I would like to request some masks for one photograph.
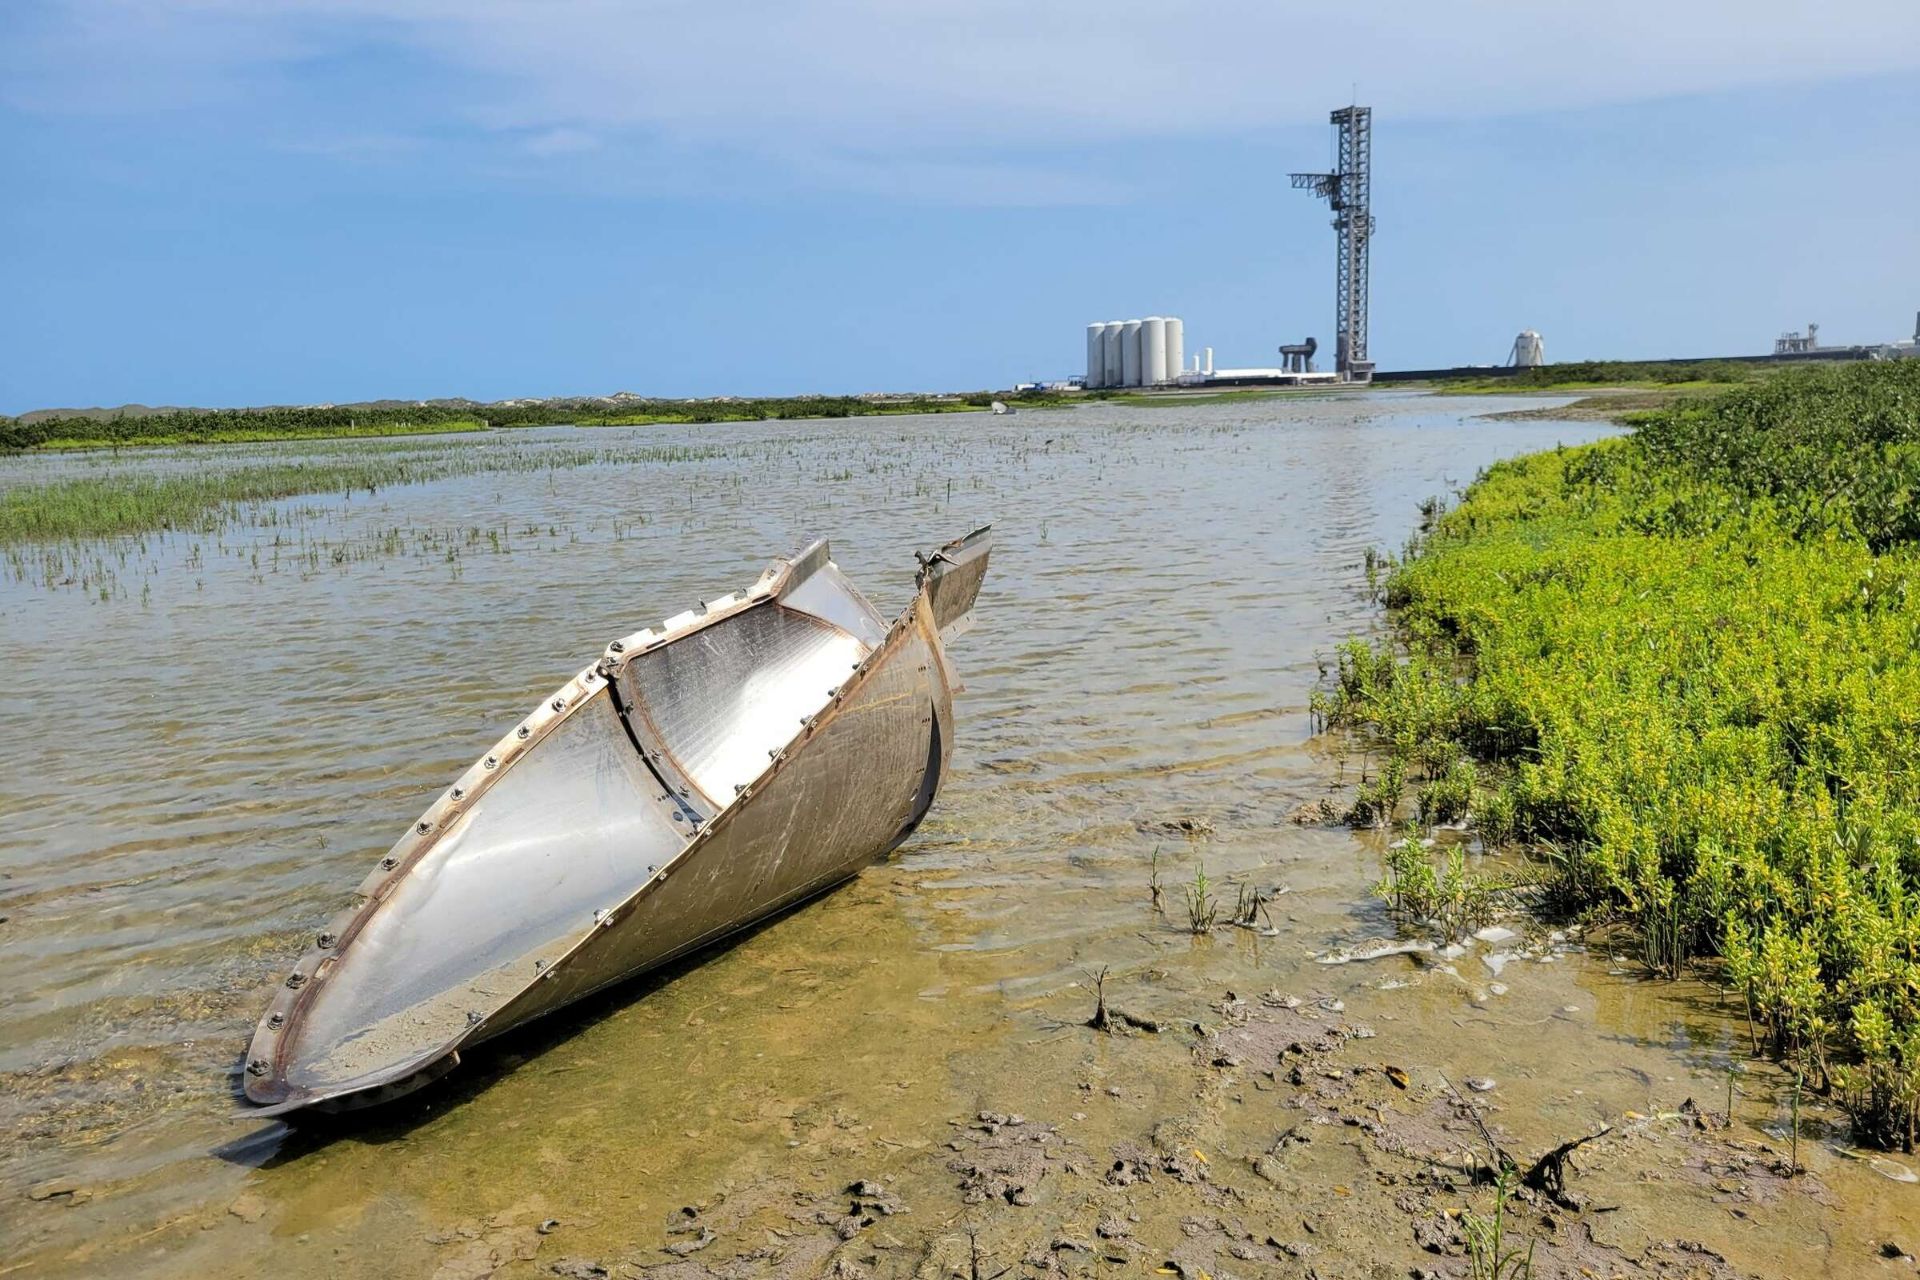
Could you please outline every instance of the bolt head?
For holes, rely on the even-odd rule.
[[[490,755],[483,760],[483,768],[490,770],[494,769],[498,763],[498,757]]]
[[[288,988],[296,990],[304,986],[307,979],[305,974],[297,972],[293,972],[287,977],[285,984]]]
[[[379,865],[383,870],[391,870],[397,866],[397,859],[391,856],[382,859]]]
[[[316,940],[319,947],[324,949],[333,947],[337,943],[337,938],[335,934],[331,932],[322,932]]]
[[[265,1058],[255,1058],[249,1062],[246,1069],[249,1075],[257,1077],[266,1075],[270,1069],[270,1063]]]
[[[285,1020],[285,1015],[279,1012],[275,1012],[268,1017],[267,1024],[269,1029],[277,1030],[284,1026]]]

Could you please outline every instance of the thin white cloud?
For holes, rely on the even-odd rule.
[[[0,25],[0,93],[17,106],[48,112],[107,112],[255,101],[280,76],[317,58],[396,49],[435,69],[450,89],[419,101],[423,119],[392,122],[399,131],[475,127],[533,151],[631,135],[675,145],[912,158],[924,149],[1036,149],[1062,145],[1161,142],[1310,122],[1354,92],[1394,119],[1511,115],[1723,90],[1920,70],[1920,7],[1911,0],[1864,0],[1842,5],[1625,0],[1609,5],[1474,0],[1452,5],[1374,2],[1343,7],[1232,0],[1188,8],[1141,0],[343,0],[41,0]]]
[[[603,143],[593,134],[577,128],[557,127],[542,130],[522,140],[519,145],[524,152],[536,156],[554,156],[579,154],[599,150]]]

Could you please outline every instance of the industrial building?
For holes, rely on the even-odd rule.
[[[1151,316],[1144,319],[1098,322],[1087,325],[1085,388],[1092,389],[1164,386],[1174,383],[1185,368],[1184,322],[1176,317]]]
[[[1312,338],[1278,348],[1283,362],[1279,367],[1215,369],[1211,347],[1189,365],[1184,350],[1184,323],[1178,318],[1151,316],[1141,320],[1095,322],[1086,328],[1086,389],[1212,385],[1299,385],[1313,383],[1370,381],[1375,367],[1368,350],[1369,244],[1376,225],[1370,206],[1371,170],[1371,109],[1355,105],[1333,110],[1329,118],[1336,134],[1337,162],[1333,172],[1291,174],[1292,185],[1326,200],[1334,213],[1333,226],[1336,232],[1335,370],[1322,372],[1312,366],[1318,343]]]

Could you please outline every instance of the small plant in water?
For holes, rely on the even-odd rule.
[[[1185,888],[1185,902],[1188,914],[1189,932],[1198,935],[1210,932],[1217,921],[1218,903],[1210,894],[1211,883],[1206,876],[1203,868],[1196,868],[1194,881]]]
[[[1443,871],[1436,868],[1434,857],[1413,828],[1407,835],[1388,849],[1386,877],[1374,886],[1374,894],[1387,902],[1389,912],[1401,925],[1428,925],[1437,936],[1447,940],[1459,939],[1497,918],[1496,905],[1500,895],[1515,888],[1508,879],[1468,875],[1464,850],[1457,846],[1446,851]]]
[[[1387,857],[1387,876],[1374,887],[1374,893],[1386,901],[1391,914],[1401,921],[1423,921],[1434,917],[1440,902],[1440,887],[1431,858],[1417,835],[1410,831],[1403,839],[1390,846]]]
[[[1274,927],[1265,907],[1272,895],[1262,893],[1257,887],[1250,883],[1243,883],[1238,888],[1236,903],[1232,919],[1233,924],[1246,928],[1257,928],[1260,917],[1266,916],[1269,929]]]
[[[1150,868],[1150,881],[1149,885],[1152,909],[1157,913],[1164,913],[1164,893],[1159,874],[1159,858],[1160,846],[1156,845],[1151,855]]]
[[[1470,1280],[1530,1280],[1536,1240],[1528,1239],[1523,1253],[1516,1242],[1510,1246],[1505,1233],[1505,1212],[1513,1187],[1515,1174],[1511,1168],[1503,1166],[1495,1177],[1495,1201],[1491,1214],[1484,1217],[1470,1212],[1462,1213],[1461,1224],[1468,1246]]]

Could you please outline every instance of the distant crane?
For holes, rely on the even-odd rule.
[[[1336,370],[1347,380],[1370,381],[1374,366],[1368,355],[1368,312],[1369,244],[1376,223],[1370,211],[1371,108],[1353,105],[1330,112],[1330,122],[1337,131],[1337,160],[1335,173],[1294,173],[1289,176],[1293,189],[1310,190],[1330,203],[1337,239],[1336,272]]]

